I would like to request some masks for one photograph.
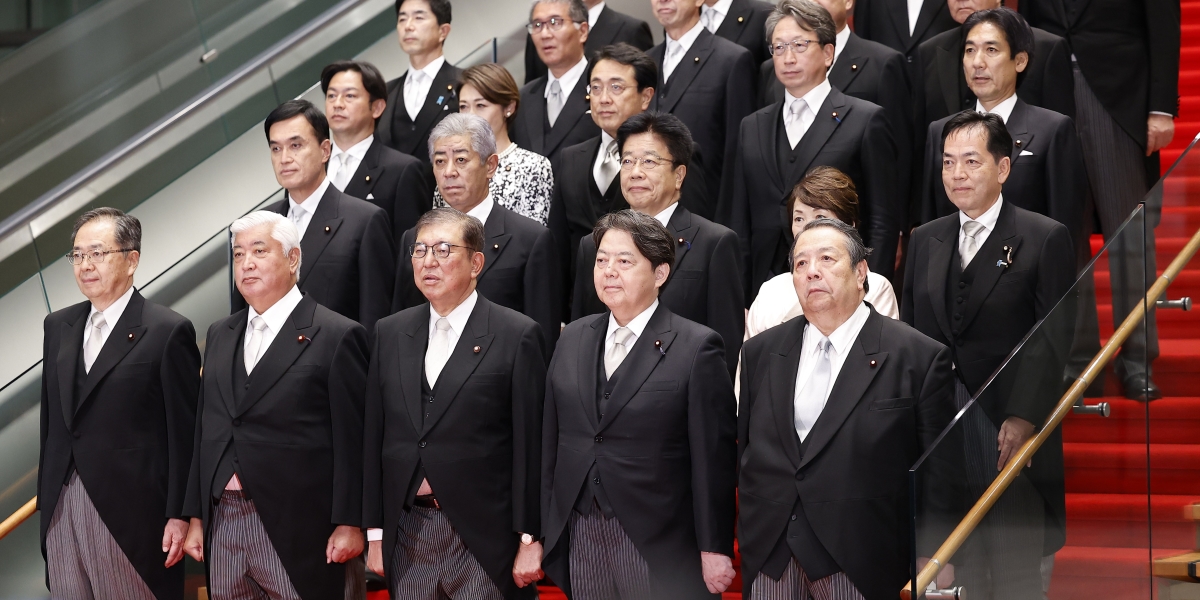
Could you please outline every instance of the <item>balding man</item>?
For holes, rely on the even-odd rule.
[[[212,325],[208,332],[191,471],[184,513],[192,517],[185,549],[195,560],[208,560],[208,594],[212,600],[342,598],[348,574],[361,578],[361,571],[341,564],[361,554],[363,398],[366,384],[367,336],[363,326],[318,304],[310,295],[302,295],[297,284],[302,262],[299,232],[290,220],[277,213],[259,210],[231,224],[235,285],[250,306]]]

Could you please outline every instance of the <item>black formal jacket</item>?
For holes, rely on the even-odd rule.
[[[735,230],[742,245],[744,259],[745,301],[750,303],[762,283],[776,274],[786,271],[786,257],[790,242],[790,214],[786,215],[786,201],[794,186],[811,168],[824,165],[838,168],[855,182],[859,200],[860,230],[865,243],[874,250],[868,260],[871,271],[889,278],[894,270],[894,260],[900,227],[900,217],[907,209],[907,195],[898,184],[897,162],[899,154],[885,112],[879,106],[844,94],[834,87],[816,114],[815,120],[796,147],[798,153],[787,172],[781,172],[777,155],[783,112],[782,101],[762,109],[742,121],[739,147],[735,157],[733,176],[721,195],[717,220]]]
[[[735,401],[731,382],[722,368],[726,362],[719,334],[676,315],[660,303],[618,371],[620,375],[603,418],[598,419],[597,400],[609,312],[572,322],[563,330],[563,344],[552,360],[547,377],[542,458],[542,519],[545,542],[545,571],[570,595],[568,519],[594,465],[598,470],[610,507],[649,568],[653,598],[712,598],[703,582],[700,558],[701,551],[732,555],[735,502]]]
[[[104,524],[157,599],[183,599],[183,563],[166,570],[161,545],[164,526],[169,518],[185,519],[184,497],[192,451],[200,361],[192,322],[165,307],[148,301],[135,290],[118,322],[109,324],[110,333],[88,374],[83,377],[83,337],[92,303],[86,301],[55,312],[45,317],[41,406],[41,438],[37,497],[41,518],[41,549],[46,556],[46,534],[62,490],[74,467]]]
[[[213,492],[222,489],[226,482],[215,480],[220,459],[226,451],[236,452],[239,477],[297,593],[303,598],[342,598],[346,569],[341,563],[326,564],[325,549],[330,535],[338,525],[362,526],[362,456],[363,400],[367,375],[367,334],[361,325],[318,304],[311,295],[304,295],[248,377],[244,393],[234,391],[235,361],[241,359],[248,313],[245,309],[213,324],[208,331],[192,463],[184,514],[204,519],[206,554],[211,556]]]
[[[542,335],[536,322],[480,296],[429,398],[422,392],[425,353],[428,347],[430,310],[428,302],[381,320],[371,354],[366,400],[363,515],[366,526],[384,529],[384,564],[391,565],[401,511],[409,511],[421,478],[427,478],[445,514],[469,550],[507,598],[535,598],[533,586],[519,590],[513,582],[512,569],[523,532],[540,538],[540,509],[541,427],[546,365]]]
[[[949,350],[901,323],[878,314],[874,308],[853,344],[821,414],[802,444],[794,427],[795,386],[807,319],[801,316],[749,339],[743,349],[738,427],[739,475],[739,547],[746,590],[762,573],[778,580],[790,556],[805,557],[822,548],[867,600],[894,599],[909,578],[911,529],[908,470],[954,418],[955,410]],[[953,506],[944,488],[928,500]]]
[[[745,48],[751,53],[754,64],[759,64],[770,58],[765,30],[766,20],[774,8],[773,4],[759,0],[732,0],[729,10],[714,35],[735,43]]]
[[[650,110],[672,113],[688,127],[694,140],[703,150],[704,167],[710,198],[719,197],[722,179],[730,171],[728,163],[736,151],[738,127],[744,117],[753,112],[756,98],[754,69],[756,64],[750,52],[732,42],[702,30],[673,72],[669,82],[664,82],[662,70],[665,56],[665,42],[657,45],[648,52],[659,68],[659,77],[655,95],[651,102]]]
[[[1089,186],[1080,143],[1073,121],[1064,115],[1031,105],[1018,98],[1006,125],[1013,140],[1010,175],[1003,185],[1005,200],[1023,208],[1049,217],[1065,225],[1075,244],[1086,243],[1084,232],[1084,205]],[[948,199],[941,177],[942,149],[942,134],[949,116],[929,125],[926,143],[923,194],[924,215],[922,222],[957,213],[957,209]]]
[[[582,142],[600,134],[600,129],[591,118],[589,96],[589,63],[573,89],[569,92],[563,107],[553,127],[548,126],[546,87],[549,81],[548,76],[540,77],[522,87],[520,95],[520,107],[510,130],[512,141],[522,147],[542,155],[554,162],[562,149]]]
[[[737,360],[745,330],[745,303],[741,287],[741,258],[737,236],[729,229],[696,215],[679,204],[669,220],[667,228],[677,243],[675,260],[668,279],[659,292],[660,302],[674,314],[712,329],[722,337],[731,382],[736,370]],[[579,244],[571,321],[608,310],[597,295],[594,285],[593,273],[596,257],[596,245],[591,235],[582,237]]]
[[[429,184],[425,165],[413,156],[399,152],[376,141],[372,142],[354,174],[343,191],[347,195],[373,203],[386,211],[389,220],[393,239],[399,239],[403,232],[415,225],[420,216],[432,208],[433,189]]]
[[[1180,3],[1172,0],[1033,0],[1018,4],[1018,9],[1030,24],[1066,39],[1090,88],[1123,130],[1144,146],[1147,139],[1147,116],[1152,111],[1178,115],[1178,77],[1180,61]]]
[[[963,110],[974,110],[977,98],[967,85],[963,64],[963,28],[959,27],[944,32],[921,44],[918,49],[919,62],[922,79],[917,91],[920,98],[919,107],[923,111],[919,122],[923,130],[929,123],[951,116]],[[1032,58],[1021,77],[1017,92],[1019,98],[1031,105],[1040,107],[1075,118],[1074,83],[1069,47],[1063,38],[1033,27],[1035,45]]]
[[[920,44],[938,34],[958,26],[951,16],[945,0],[924,0],[913,33],[909,33],[907,0],[862,0],[855,3],[853,15],[854,32],[862,38],[880,43],[904,54],[912,76],[917,74],[916,63],[917,49]],[[914,84],[919,79],[912,77]]]
[[[643,51],[649,50],[653,45],[653,38],[649,25],[643,21],[614,10],[606,4],[598,16],[594,27],[589,29],[585,47],[585,55],[591,60],[604,46],[625,42]],[[525,78],[524,83],[528,84],[536,79],[547,76],[548,69],[537,53],[536,47],[531,36],[527,35],[524,58],[525,66]]]
[[[974,396],[990,420],[999,428],[1007,417],[1016,416],[1040,428],[1064,390],[1063,369],[1074,323],[1072,298],[1061,303],[1049,325],[1062,329],[1066,323],[1066,334],[1030,339],[1022,351],[1022,365],[1009,364],[981,395],[980,390],[1038,322],[1047,317],[1072,286],[1075,279],[1075,253],[1067,228],[1053,219],[1022,209],[1006,197],[996,225],[968,267],[975,275],[969,288],[957,287],[959,216],[956,212],[915,229],[911,240],[901,305],[901,320],[951,349],[956,375]],[[1065,514],[1061,433],[1057,430],[1024,472],[1045,500],[1047,509],[1046,553],[1056,551],[1065,541]],[[955,309],[950,310],[950,294],[955,294]],[[1009,267],[1002,265],[1012,252]],[[1045,324],[1037,332],[1046,333]]]
[[[524,314],[539,324],[543,333],[547,361],[557,341],[563,316],[561,297],[562,291],[560,257],[556,255],[554,240],[549,230],[535,221],[495,203],[484,226],[484,267],[477,279],[478,293],[499,305]],[[425,298],[415,283],[412,262],[407,249],[415,242],[416,230],[410,229],[403,234],[396,274],[392,313],[426,303]]]
[[[371,333],[378,319],[390,313],[397,255],[392,235],[392,226],[385,211],[366,201],[349,196],[330,185],[326,189],[301,241],[302,257],[298,284],[301,291],[322,305],[360,323]],[[263,209],[287,216],[290,206],[286,199]],[[232,291],[234,312],[244,309],[247,304],[235,287]]]
[[[376,123],[375,136],[379,142],[400,152],[416,157],[428,166],[431,162],[428,148],[429,134],[434,126],[447,115],[458,111],[458,99],[455,89],[462,71],[446,61],[435,76],[423,106],[419,112],[415,122],[410,118],[405,107],[403,87],[408,73],[388,82],[387,108]],[[432,171],[426,174],[432,186]]]

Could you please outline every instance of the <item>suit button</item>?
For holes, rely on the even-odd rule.
[[[966,283],[964,282],[959,282],[958,285],[959,289],[962,289],[966,287]]]
[[[603,396],[605,399],[609,399],[611,394],[609,392],[605,392],[603,395]]]
[[[418,445],[420,448],[424,448],[427,446],[427,442],[423,440],[419,441]]]
[[[78,431],[74,431],[73,430],[72,435],[75,439],[79,439],[81,436],[81,435]]]
[[[238,427],[241,425],[241,421],[239,419],[235,419],[232,421],[232,425],[236,427]]]
[[[955,314],[953,318],[957,321],[962,319],[962,314]]]
[[[245,383],[247,384],[244,384],[244,389],[248,389],[250,388],[250,384],[249,383]]]
[[[805,474],[802,472],[797,472],[796,477],[797,481],[803,481],[805,478]]]
[[[599,477],[595,477],[593,480],[593,483],[597,485],[601,484],[600,483],[600,479]]]
[[[790,516],[790,520],[792,521],[796,521],[798,519],[797,515],[794,514]]]
[[[793,156],[789,158],[789,163],[795,163],[796,159],[795,156]]]
[[[906,60],[908,63],[912,63],[913,62],[913,58],[910,54],[910,56],[906,56]]]
[[[602,443],[604,439],[602,435],[599,435],[595,436],[594,441],[597,443]]]
[[[960,296],[961,297],[957,297],[956,301],[958,304],[962,304],[964,302],[964,298]]]
[[[430,403],[433,403],[435,399],[433,396],[431,396],[428,398],[428,402]]]

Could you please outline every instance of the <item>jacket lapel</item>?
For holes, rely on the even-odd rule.
[[[590,45],[598,49],[611,44],[615,43],[615,39],[618,29],[613,27],[611,22],[612,16],[608,7],[604,6],[596,19],[594,27],[589,28],[587,45]],[[589,58],[595,52],[588,52]]]
[[[740,39],[741,34],[752,15],[752,9],[745,0],[733,0],[728,11],[721,24],[714,35],[730,40],[736,40]]]
[[[483,250],[485,257],[485,262],[477,280],[482,280],[502,254],[511,238],[511,234],[506,234],[505,225],[508,211],[497,202],[493,206],[484,227],[485,235],[485,246]]]
[[[75,379],[82,354],[83,333],[87,322],[87,316],[90,312],[90,302],[86,301],[75,306],[74,314],[61,324],[59,335],[59,352],[56,360],[58,372],[60,401],[62,408],[64,420],[68,427],[72,425],[75,412]]]
[[[940,10],[946,10],[946,3],[939,0],[924,0],[920,9],[918,17],[912,34],[908,39],[906,48],[910,50],[917,45],[916,41],[921,39],[924,32],[932,23]],[[905,26],[907,26],[907,6],[903,12],[905,19]]]
[[[979,261],[968,299],[964,309],[963,332],[969,327],[989,294],[1008,267],[996,264],[998,260],[1006,258],[1009,253],[1003,250],[1004,247],[1009,247],[1016,263],[1022,237],[1017,234],[1012,205],[1006,202],[1002,206],[995,230],[988,237],[983,246],[972,260],[972,264]]]
[[[432,404],[422,429],[422,437],[429,432],[446,412],[450,404],[457,400],[459,391],[486,355],[495,336],[489,329],[489,322],[491,303],[479,295],[476,304],[459,339],[435,384],[438,390],[436,395],[441,399]],[[477,346],[480,351],[474,351]]]
[[[799,154],[794,168],[799,170],[792,172],[801,176],[808,171],[810,165],[839,126],[841,120],[847,119],[851,108],[846,104],[845,96],[834,87],[820,108],[816,112],[814,121],[798,143]],[[791,180],[799,180],[794,175]]]
[[[311,218],[301,243],[304,256],[301,265],[298,283],[302,287],[321,255],[335,235],[342,221],[338,216],[340,212],[341,192],[331,184],[327,187],[315,212]],[[287,209],[288,204],[285,200],[283,208]]]
[[[228,413],[231,417],[238,414],[236,399],[233,389],[233,370],[237,354],[237,344],[244,342],[244,332],[248,325],[248,308],[243,308],[228,319],[226,329],[218,329],[216,333],[218,337],[211,342],[213,350],[212,357],[224,357],[213,361],[203,366],[202,378],[215,378],[217,386]]]
[[[545,92],[549,82],[548,75],[538,80],[538,84],[532,91],[533,101],[522,107],[521,111],[527,111],[529,117],[525,121],[529,127],[530,150],[543,155],[548,154],[546,150],[546,138],[544,124],[547,120]],[[569,99],[563,110],[569,104]],[[581,81],[587,78],[581,77]]]
[[[397,116],[397,107],[403,104],[403,85],[407,75],[407,72],[389,84],[386,108],[377,122],[375,130],[376,141],[384,145],[395,147],[400,137],[393,129]],[[407,148],[400,151],[407,151]]]
[[[782,326],[789,328],[789,332],[782,342],[770,355],[769,387],[775,424],[783,450],[794,467],[798,469],[801,463],[800,444],[794,423],[795,399],[795,384],[801,358],[803,333],[808,321],[802,315]]]
[[[401,387],[404,401],[413,426],[413,431],[421,431],[423,424],[422,412],[424,408],[421,396],[422,380],[424,365],[424,356],[427,350],[429,318],[428,303],[425,303],[426,310],[420,311],[402,330],[403,335],[399,340],[400,373]]]
[[[1011,157],[1012,165],[1020,159],[1021,152],[1029,147],[1034,135],[1029,130],[1027,118],[1028,114],[1027,106],[1022,100],[1018,99],[1012,111],[1006,124],[1008,130],[1013,140]]]
[[[777,154],[779,130],[778,124],[783,120],[783,100],[773,105],[771,110],[764,113],[757,113],[755,117],[758,123],[761,156],[767,158],[761,164],[766,170],[771,178],[775,188],[781,190],[786,188],[783,181],[782,174],[779,168],[778,162],[775,158]]]
[[[869,57],[861,55],[861,41],[852,31],[845,47],[828,74],[828,79],[837,90],[847,90],[857,75],[862,72],[869,61]]]
[[[447,60],[442,66],[434,78],[424,103],[417,116],[415,123],[416,131],[422,134],[418,136],[414,136],[414,140],[420,140],[444,114],[457,111],[457,97],[454,91],[454,85],[457,79],[453,65]],[[421,148],[413,148],[414,152],[421,152]],[[403,92],[400,96],[403,103]],[[403,104],[399,110],[403,110]]]
[[[672,277],[691,248],[698,225],[694,224],[692,214],[680,204],[676,208],[668,222],[668,228],[676,244],[676,256],[671,273]],[[664,286],[670,283],[669,279]]]
[[[313,323],[314,313],[318,303],[306,294],[286,321],[251,373],[248,379],[249,386],[243,399],[234,414],[236,418],[244,414],[266,394],[308,347],[319,332],[320,326]]]
[[[950,271],[950,263],[957,240],[958,223],[956,213],[952,219],[947,219],[947,226],[929,238],[929,270],[926,274],[928,285],[928,293],[933,307],[936,320],[946,340],[952,340],[953,337],[946,312],[943,308],[945,302],[946,284],[947,278]]]
[[[830,393],[825,406],[808,436],[801,468],[810,463],[830,441],[862,399],[877,373],[882,369],[888,356],[887,352],[880,352],[881,319],[886,318],[879,315],[872,308],[865,324],[849,350],[845,361]]]
[[[671,112],[685,94],[689,86],[703,68],[712,52],[713,34],[703,29],[688,51],[684,55],[672,73],[668,89],[665,81],[662,89],[667,89],[669,96],[659,108],[660,112]],[[663,45],[665,57],[665,41]]]
[[[378,164],[381,145],[377,140],[373,140],[358,167],[345,188],[344,193],[357,198],[365,198],[373,189],[384,169]]]
[[[622,363],[631,367],[623,372],[612,393],[608,410],[599,425],[599,431],[603,431],[638,392],[645,381],[665,356],[676,335],[671,329],[671,313],[661,301],[642,333],[635,342],[634,346]]]
[[[906,0],[887,0],[888,13],[891,17],[898,36],[900,40],[904,40],[906,51],[911,45],[912,34],[910,34],[908,24],[908,10]]]
[[[595,394],[598,387],[598,367],[600,359],[602,345],[607,332],[607,325],[610,312],[606,312],[593,319],[588,330],[584,332],[579,358],[578,370],[580,381],[580,388],[581,392],[578,396],[584,413],[595,431],[599,431],[599,424],[597,419],[596,400]]]
[[[77,400],[75,414],[86,403],[100,381],[139,343],[146,328],[142,324],[142,311],[145,300],[135,289],[128,304],[117,323],[111,327],[109,336],[87,375],[80,396]]]
[[[576,83],[575,89],[571,90],[557,119],[544,141],[547,152],[554,152],[573,129],[576,123],[590,113],[590,97],[588,91],[589,82],[587,78],[587,69]],[[541,125],[540,121],[536,124]]]

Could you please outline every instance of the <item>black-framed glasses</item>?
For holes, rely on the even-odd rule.
[[[86,260],[92,264],[100,264],[106,262],[108,254],[129,252],[135,250],[130,248],[128,249],[120,249],[103,251],[99,250],[95,250],[84,252],[68,252],[65,256],[69,263],[73,265],[81,264]]]
[[[532,35],[539,33],[547,28],[553,32],[560,31],[566,23],[574,23],[571,19],[560,17],[553,17],[545,21],[532,21],[526,25],[527,32]]]
[[[782,56],[789,48],[797,55],[803,54],[809,47],[812,43],[816,43],[819,40],[803,40],[797,39],[790,42],[782,43],[775,43],[770,45],[768,49],[771,55],[776,56]]]
[[[425,258],[431,249],[435,257],[439,259],[447,259],[450,255],[453,248],[460,248],[469,249],[469,247],[442,242],[437,244],[429,245],[422,243],[415,243],[409,246],[409,253],[412,258]]]

